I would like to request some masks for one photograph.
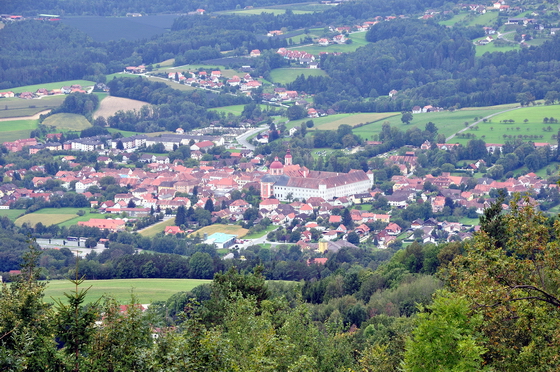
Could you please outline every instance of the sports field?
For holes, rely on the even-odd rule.
[[[213,224],[213,225],[204,227],[196,231],[188,236],[196,236],[197,234],[203,237],[205,233],[209,236],[215,233],[219,232],[229,234],[237,235],[237,237],[241,237],[247,234],[248,230],[243,228],[238,225]]]
[[[149,304],[155,301],[165,301],[172,295],[178,292],[191,290],[195,287],[204,284],[210,283],[212,280],[186,279],[115,279],[111,280],[86,280],[80,288],[86,289],[91,286],[86,296],[86,302],[92,302],[106,294],[110,295],[116,299],[118,303],[125,304],[131,302],[131,292],[137,297],[139,303],[144,304]],[[67,300],[63,293],[69,293],[75,289],[75,285],[67,280],[58,280],[48,282],[44,298],[46,302],[54,302],[53,298],[61,299],[63,302]]]
[[[49,126],[53,126],[58,129],[62,129],[74,131],[80,131],[84,129],[88,128],[92,126],[90,122],[82,115],[66,113],[61,113],[59,114],[55,114],[49,117],[43,121],[43,124]]]
[[[326,72],[322,70],[318,69],[300,68],[279,68],[271,71],[270,73],[273,83],[287,84],[292,82],[298,77],[303,74],[305,77],[312,76],[327,76]]]
[[[81,85],[82,89],[95,85],[95,82],[91,81],[83,80],[72,80],[68,81],[65,81],[49,83],[40,84],[24,86],[7,89],[0,90],[0,92],[4,92],[11,91],[15,93],[30,92],[36,92],[39,88],[44,88],[48,90],[59,89],[64,86]],[[24,100],[28,102],[30,100]]]

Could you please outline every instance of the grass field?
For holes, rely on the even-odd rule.
[[[475,56],[481,56],[488,52],[490,53],[495,52],[505,52],[513,50],[517,50],[520,49],[520,46],[514,44],[506,46],[496,46],[496,44],[492,42],[491,43],[484,45],[476,45],[475,48],[476,52]]]
[[[88,128],[92,126],[90,122],[82,115],[66,113],[58,113],[60,114],[55,114],[49,117],[43,121],[43,125],[53,126],[58,129],[62,129],[74,131],[80,131],[84,129]]]
[[[498,11],[487,11],[487,12],[476,17],[467,23],[466,26],[473,26],[477,25],[484,26],[490,26],[495,22],[498,17]]]
[[[283,14],[287,11],[285,9],[269,8],[258,8],[256,9],[246,9],[242,10],[224,11],[219,13],[223,14],[246,15],[259,15],[263,13],[267,13],[277,15]],[[293,14],[304,14],[313,13],[313,11],[297,10],[293,10]]]
[[[65,99],[65,95],[57,95],[53,96],[46,96],[40,99],[27,100],[18,98],[4,98],[0,99],[0,118],[7,118],[31,116],[45,110],[60,106]]]
[[[543,117],[552,117],[560,119],[560,105],[552,105],[550,106],[538,106],[521,108],[516,110],[494,116],[486,123],[482,123],[478,124],[479,130],[468,130],[467,133],[473,133],[479,138],[483,139],[488,143],[503,143],[510,138],[503,135],[519,138],[520,134],[523,139],[529,139],[535,142],[541,142],[556,143],[556,139],[552,139],[552,135],[557,133],[560,128],[560,124],[551,123],[543,124]],[[466,144],[469,140],[456,137],[450,142]],[[536,139],[524,138],[525,134],[527,136],[540,136]],[[514,120],[514,123],[504,123],[503,120]],[[552,130],[548,131],[543,130],[550,126]],[[541,134],[544,137],[540,138]]]
[[[321,46],[317,44],[294,47],[288,49],[294,49],[303,50],[314,55],[319,55],[320,52],[353,52],[360,47],[370,43],[365,40],[365,36],[367,32],[357,32],[349,34],[347,37],[352,40],[352,44],[332,44],[328,46]],[[296,36],[294,41],[299,41],[299,37],[304,37],[305,35]]]
[[[44,88],[48,90],[59,89],[64,86],[81,85],[82,89],[86,87],[90,87],[96,84],[92,81],[82,80],[71,80],[69,81],[65,81],[49,83],[40,84],[17,87],[8,89],[0,90],[0,92],[4,92],[11,91],[15,93],[30,92],[36,92],[40,88]]]
[[[285,84],[293,82],[296,78],[303,74],[305,77],[312,76],[327,76],[326,72],[322,70],[318,69],[298,68],[279,68],[271,71],[270,73],[272,80],[272,82],[277,83]]]
[[[422,130],[425,128],[426,123],[432,122],[438,127],[438,133],[442,133],[447,137],[466,127],[463,123],[467,122],[472,125],[475,117],[481,118],[504,110],[509,108],[513,105],[505,105],[499,106],[463,109],[451,112],[447,111],[429,113],[413,114],[413,120],[407,125],[402,123],[400,114],[391,117],[386,119],[391,125],[399,128],[404,131],[415,126]],[[373,135],[377,134],[381,131],[382,125],[385,120],[380,120],[371,124],[355,129],[353,134],[357,134],[364,138],[371,140]],[[457,136],[450,142],[454,143],[459,142]]]
[[[175,222],[175,217],[171,218],[171,219],[157,223],[145,229],[140,232],[140,235],[148,237],[152,237],[165,230],[165,227],[170,226],[174,226]]]
[[[443,21],[438,22],[439,24],[447,26],[453,26],[457,23],[465,19],[469,14],[468,12],[463,12],[452,17],[451,19]]]
[[[314,126],[311,130],[315,129],[324,130],[336,130],[340,125],[345,124],[353,126],[365,123],[369,123],[389,118],[398,114],[399,113],[358,113],[354,114],[336,114],[312,119],[308,118],[292,121],[287,124],[288,129],[296,126],[300,127],[301,123],[306,122],[309,120],[313,120]],[[358,128],[355,131],[362,129]]]
[[[134,293],[139,303],[144,304],[148,304],[157,301],[164,301],[177,292],[192,290],[194,287],[212,282],[210,280],[188,279],[116,279],[112,280],[86,280],[80,288],[86,288],[91,287],[86,296],[86,302],[92,302],[106,294],[115,298],[118,303],[125,304],[131,302],[131,293]],[[46,288],[44,298],[46,302],[54,302],[53,298],[61,299],[64,302],[66,298],[63,293],[69,293],[75,289],[75,285],[66,280],[59,280],[49,282]]]
[[[25,223],[31,226],[35,226],[35,225],[40,222],[45,226],[49,226],[61,223],[69,220],[77,216],[76,215],[70,214],[49,214],[48,216],[43,214],[26,214],[15,221],[16,226],[21,226]]]
[[[7,121],[0,121],[0,132],[11,132],[17,129],[18,131],[27,130],[34,130],[37,126],[38,120],[11,120]]]
[[[215,233],[219,232],[229,234],[237,235],[237,237],[241,237],[247,234],[248,230],[243,228],[238,225],[233,225],[216,224],[204,227],[196,231],[188,236],[196,236],[197,234],[203,237],[205,233],[209,236]]]
[[[232,113],[233,115],[237,115],[237,116],[241,115],[245,106],[246,105],[232,105],[230,106],[226,106],[213,108],[208,110],[220,112],[222,112],[226,114]],[[267,109],[267,105],[261,104],[258,106],[262,109],[260,110],[265,110]]]
[[[248,234],[242,237],[244,239],[256,239],[261,237],[267,234],[272,231],[276,230],[279,227],[276,225],[270,225],[264,230],[260,232],[251,234]]]
[[[126,111],[131,110],[140,110],[143,106],[148,104],[148,103],[141,101],[125,98],[109,96],[103,99],[100,104],[93,116],[95,118],[102,116],[106,118],[113,115],[120,110]]]
[[[44,208],[29,214],[27,214],[15,220],[16,225],[20,226],[26,222],[31,223],[33,226],[39,222],[40,222],[46,226],[57,224],[62,227],[64,226],[68,227],[76,224],[80,221],[87,221],[93,218],[105,218],[106,215],[97,213],[91,213],[89,208]],[[82,216],[78,216],[77,213],[80,209],[87,213]]]
[[[18,217],[24,213],[25,213],[25,210],[19,209],[10,209],[6,210],[0,210],[0,217],[6,217],[10,219],[11,221],[15,221]]]

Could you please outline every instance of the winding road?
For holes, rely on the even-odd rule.
[[[239,144],[244,147],[251,150],[255,150],[256,147],[248,142],[248,137],[263,131],[269,128],[266,124],[257,128],[249,130],[236,138]]]
[[[40,112],[34,115],[30,116],[20,117],[0,118],[0,122],[10,121],[19,120],[35,120],[39,119],[40,115],[49,113],[51,110],[52,109],[48,109]]]

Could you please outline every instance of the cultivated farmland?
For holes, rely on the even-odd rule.
[[[164,231],[167,226],[174,226],[175,222],[175,218],[174,217],[172,218],[158,223],[139,231],[140,235],[148,237],[152,237],[158,234],[159,233]]]
[[[287,84],[292,82],[298,77],[303,74],[305,77],[312,76],[327,76],[326,72],[322,70],[318,69],[300,68],[279,68],[271,71],[270,73],[273,83]]]
[[[68,227],[76,224],[80,221],[87,221],[92,218],[105,218],[106,215],[98,213],[93,213],[87,208],[67,208],[44,208],[29,214],[22,216],[14,222],[19,226],[26,222],[32,224],[33,226],[39,222],[46,226],[57,224],[62,227],[64,226]],[[77,213],[81,210],[86,213],[82,216],[78,216]],[[19,210],[20,214],[24,212],[23,210]],[[4,214],[0,214],[1,217]]]
[[[215,233],[219,232],[229,234],[237,235],[237,237],[241,237],[247,234],[248,230],[243,228],[238,225],[234,225],[214,224],[216,225],[207,226],[200,229],[189,235],[190,236],[196,236],[197,234],[203,237],[205,233],[209,236]]]
[[[59,129],[75,131],[80,131],[87,128],[91,127],[91,123],[82,115],[66,113],[62,113],[58,114],[55,114],[45,119],[43,122],[44,125],[53,126]]]
[[[212,280],[188,279],[115,279],[113,280],[86,280],[83,284],[83,288],[91,287],[86,296],[86,303],[92,302],[105,295],[109,295],[115,298],[119,304],[123,304],[130,303],[132,292],[137,297],[137,301],[142,304],[149,304],[155,301],[164,301],[177,292],[186,291],[190,291],[195,287],[204,284],[208,284]],[[48,282],[45,292],[45,301],[53,303],[55,299],[67,300],[63,293],[69,293],[75,289],[75,285],[66,280],[57,280]]]
[[[147,105],[148,103],[141,101],[125,98],[118,97],[108,96],[101,101],[99,107],[96,111],[93,116],[94,118],[101,117],[101,116],[107,118],[113,115],[120,110],[124,111],[133,110],[140,110],[142,106]]]
[[[21,226],[25,223],[31,226],[35,226],[37,223],[41,222],[44,226],[49,226],[61,223],[69,220],[77,216],[74,214],[49,214],[48,216],[43,214],[26,214],[15,221],[16,226]]]

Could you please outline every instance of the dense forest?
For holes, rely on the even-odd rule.
[[[122,309],[110,296],[86,305],[83,299],[87,290],[78,273],[72,281],[77,289],[67,294],[68,298],[50,305],[43,302],[45,283],[39,282],[41,270],[36,263],[45,260],[33,246],[22,259],[22,272],[9,287],[4,285],[0,294],[0,365],[3,370],[64,371],[68,370],[93,371],[117,370],[150,371],[208,370],[217,371],[261,371],[265,370],[336,371],[424,371],[447,370],[473,371],[549,371],[558,369],[557,351],[559,299],[557,295],[558,247],[559,222],[545,217],[530,205],[529,199],[513,199],[508,213],[502,212],[502,200],[498,200],[481,218],[481,230],[473,240],[439,245],[415,243],[381,260],[364,265],[356,256],[357,250],[340,250],[338,258],[330,257],[326,266],[310,265],[317,274],[301,283],[265,282],[264,268],[257,264],[251,269],[231,266],[216,274],[212,283],[173,296],[167,301],[153,303],[144,314],[135,297]],[[207,266],[199,251],[187,262],[178,258],[175,271],[185,270],[187,264],[203,270]],[[146,278],[151,275],[162,260],[174,260],[174,256],[157,256],[141,266]]]

